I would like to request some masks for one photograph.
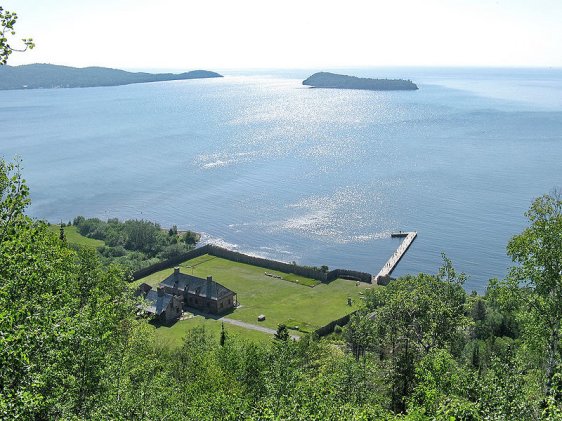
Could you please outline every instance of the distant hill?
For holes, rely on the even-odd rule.
[[[58,88],[112,86],[161,81],[222,77],[222,75],[211,71],[197,70],[179,74],[166,73],[156,74],[137,72],[129,72],[121,70],[101,67],[78,68],[48,64],[33,64],[18,66],[0,66],[0,90],[19,89]]]
[[[312,75],[301,83],[304,85],[308,85],[313,87],[322,88],[352,89],[373,90],[417,90],[418,86],[410,80],[396,79],[383,79],[361,78],[351,76],[336,74],[328,72],[320,72]]]

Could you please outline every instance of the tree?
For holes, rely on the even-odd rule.
[[[425,415],[434,419],[460,419],[464,420],[479,419],[476,415],[478,411],[476,405],[466,399],[467,383],[471,382],[470,372],[465,370],[458,364],[450,353],[443,349],[434,349],[422,358],[415,367],[416,387],[408,404],[409,409],[423,407]],[[450,417],[454,414],[455,418]]]
[[[6,236],[13,235],[18,228],[29,224],[29,219],[25,217],[24,212],[25,207],[30,203],[29,196],[29,191],[22,176],[19,160],[14,163],[7,163],[0,158],[0,244]]]
[[[114,266],[102,267],[95,251],[85,249],[77,253],[48,229],[45,223],[33,221],[23,213],[28,202],[27,189],[17,166],[0,160],[0,390],[0,419],[59,419],[90,418],[91,412],[105,393],[103,381],[109,362],[107,357],[120,341],[120,324],[133,318],[133,305],[122,270]]]
[[[183,242],[188,245],[195,245],[199,239],[199,235],[196,233],[188,230],[183,234],[182,239]]]
[[[59,232],[59,238],[61,242],[65,242],[66,240],[65,232],[64,230],[64,226],[62,222],[61,221]]]
[[[7,62],[9,57],[14,51],[19,52],[23,52],[28,49],[32,49],[36,46],[31,38],[22,38],[23,47],[19,48],[14,48],[10,43],[9,37],[13,37],[16,33],[14,27],[18,18],[16,13],[5,10],[0,5],[0,65],[5,65]]]
[[[560,347],[562,314],[562,198],[559,190],[550,195],[544,195],[535,199],[526,215],[532,224],[520,234],[513,237],[510,241],[507,248],[508,254],[517,265],[511,269],[509,276],[512,281],[522,284],[533,292],[526,295],[528,314],[531,318],[533,336],[542,339],[542,344],[544,355],[544,372],[545,378],[544,389],[546,396],[550,396],[552,392],[554,375],[561,367],[561,351]]]
[[[364,314],[354,313],[350,318],[350,320],[344,330],[347,342],[356,361],[359,361],[360,357],[365,356],[365,352],[372,347],[374,341],[373,337],[374,333],[374,323]]]
[[[226,333],[224,329],[224,322],[222,322],[221,325],[220,343],[220,346],[224,346],[226,341]]]
[[[279,324],[276,332],[274,335],[274,339],[281,341],[287,341],[289,338],[289,333],[287,328],[285,324]]]
[[[392,407],[395,412],[404,412],[406,400],[412,392],[415,384],[415,364],[434,349],[447,349],[453,354],[462,338],[468,319],[465,314],[466,294],[462,287],[465,278],[464,274],[457,275],[448,259],[444,257],[444,264],[437,275],[420,274],[416,276],[407,276],[392,282],[384,288],[376,288],[367,292],[365,296],[366,307],[373,324],[373,343],[371,347],[378,350],[381,359],[386,366],[392,389]]]

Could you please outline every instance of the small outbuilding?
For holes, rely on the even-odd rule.
[[[163,287],[158,287],[157,290],[150,289],[144,294],[141,293],[144,299],[143,303],[139,304],[139,308],[146,314],[150,315],[162,322],[167,323],[178,320],[181,316],[182,312],[182,297],[166,293]],[[143,291],[139,289],[138,291]]]

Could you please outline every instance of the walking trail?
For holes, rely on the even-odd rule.
[[[244,322],[236,320],[223,317],[216,319],[227,323],[249,329],[259,331],[273,335],[277,332],[275,331],[277,330],[269,328]],[[299,335],[290,334],[290,337],[295,340],[301,339]]]
[[[276,330],[262,326],[256,325],[225,317],[222,317],[190,309],[189,312],[195,315],[199,315],[206,318],[209,318],[248,329],[262,332],[268,334],[274,335],[276,332]],[[300,335],[290,334],[291,339],[296,340],[300,340]]]

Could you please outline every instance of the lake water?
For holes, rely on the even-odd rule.
[[[504,277],[510,262],[504,250],[509,239],[526,227],[525,213],[533,198],[562,185],[562,71],[549,69],[523,70],[436,69],[350,69],[341,72],[377,77],[410,77],[421,89],[414,92],[380,92],[310,89],[299,84],[311,71],[230,72],[222,79],[181,81],[98,88],[20,91],[0,91],[0,155],[7,159],[20,155],[31,192],[30,215],[53,222],[70,220],[77,215],[92,217],[142,218],[204,233],[204,239],[247,253],[310,265],[325,265],[377,273],[399,243],[389,235],[395,230],[417,230],[419,236],[392,275],[437,271],[443,251],[452,259],[455,267],[471,276],[465,288],[482,291],[490,277]]]

